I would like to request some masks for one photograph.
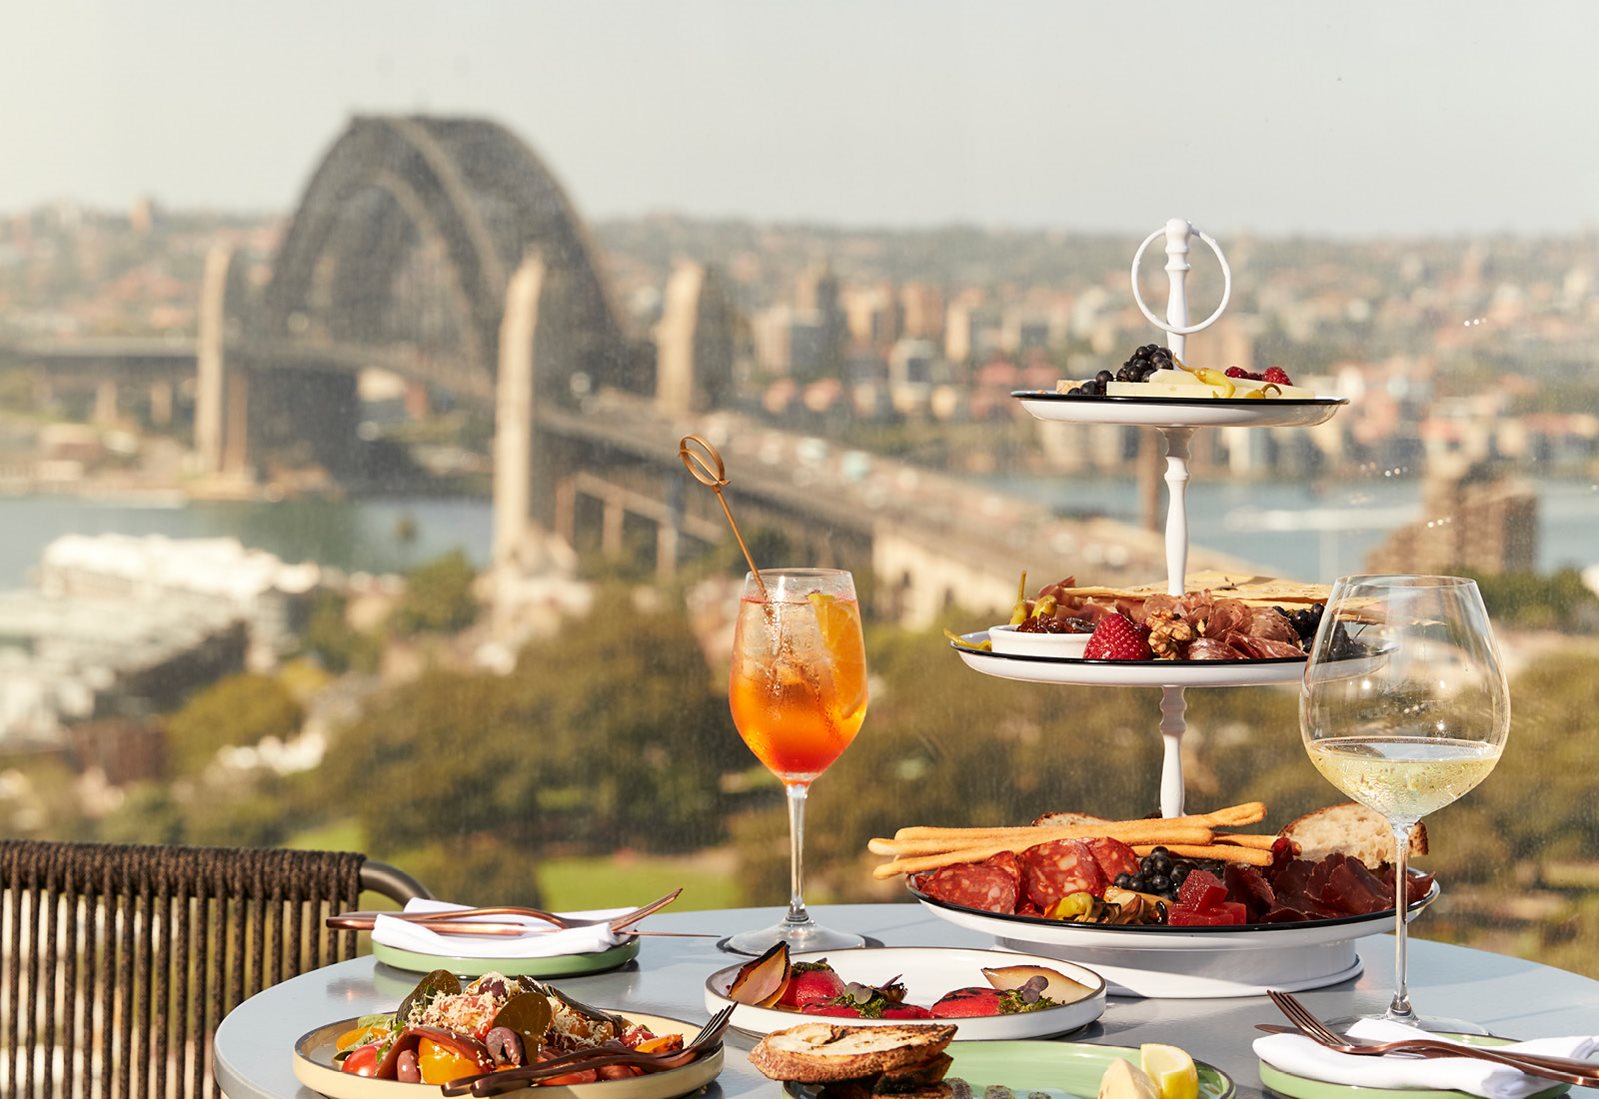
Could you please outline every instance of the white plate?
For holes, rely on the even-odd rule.
[[[950,642],[950,646],[968,666],[984,674],[1024,682],[1086,685],[1216,687],[1250,686],[1299,682],[1303,677],[1306,659],[1210,661],[1113,661],[1001,653],[977,650]],[[969,645],[991,639],[987,630],[961,636]]]
[[[994,651],[1006,654],[1040,656],[1060,658],[1082,658],[1091,633],[1064,633],[1060,634],[1025,632],[1019,632],[1016,626],[1005,624],[992,627],[986,632],[994,647]]]
[[[1051,1037],[1077,1030],[1098,1018],[1105,1008],[1106,982],[1098,973],[1072,962],[1029,954],[979,949],[887,947],[793,954],[791,962],[827,960],[843,981],[879,985],[897,977],[907,986],[906,1002],[928,1006],[948,992],[961,988],[987,985],[980,969],[1023,964],[1043,965],[1094,989],[1091,995],[1071,1004],[1021,1014],[937,1020],[957,1023],[961,1040],[995,1040]],[[814,1015],[739,1004],[730,1020],[733,1027],[757,1035],[811,1021],[860,1025],[903,1025],[916,1020],[890,1019],[876,1020]],[[713,973],[705,983],[705,1004],[711,1014],[732,1002],[725,995],[741,965],[733,965]]]
[[[356,1023],[354,1018],[326,1024],[305,1034],[295,1043],[293,1068],[296,1078],[306,1087],[332,1099],[423,1099],[440,1094],[437,1087],[357,1076],[339,1071],[332,1061],[337,1037]],[[719,1044],[713,1051],[680,1068],[618,1080],[566,1086],[541,1085],[537,1090],[541,1099],[670,1099],[697,1090],[715,1078],[722,1066],[725,1053]],[[698,1033],[701,1026],[674,1019],[630,1011],[616,1012],[630,1021],[648,1026],[656,1035],[681,1034],[688,1038]]]
[[[1040,420],[1073,423],[1168,427],[1247,426],[1312,426],[1325,421],[1349,401],[1345,398],[1319,396],[1311,399],[1169,398],[1071,396],[1045,391],[1018,391],[1011,393],[1029,413]]]
[[[1065,956],[1092,967],[1110,982],[1110,995],[1162,998],[1201,998],[1263,995],[1269,987],[1289,992],[1321,987],[1356,976],[1361,968],[1354,940],[1392,930],[1392,910],[1360,916],[1270,925],[1174,928],[1162,925],[1120,927],[1073,923],[991,913],[947,904],[910,890],[931,914],[959,926],[993,935],[1001,947],[1059,958]],[[1426,896],[1409,907],[1407,919],[1412,920],[1440,895],[1436,880]]]

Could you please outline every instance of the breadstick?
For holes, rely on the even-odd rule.
[[[1215,842],[1270,851],[1278,837],[1273,835],[1217,832],[1215,836]]]
[[[1027,846],[1052,839],[1109,836],[1130,844],[1138,842],[1160,842],[1163,837],[1176,836],[1175,842],[1196,842],[1190,838],[1196,831],[1205,833],[1209,843],[1212,827],[1196,818],[1154,818],[1141,820],[1111,821],[1066,826],[973,828],[901,828],[891,842],[909,851],[914,848],[926,851],[951,850],[961,847],[989,846],[1014,841],[1028,841]]]
[[[1003,852],[1021,852],[1039,843],[1061,838],[1091,838],[1107,835],[1107,829],[1096,829],[1083,836],[1049,836],[1041,839],[1035,836],[1012,839],[1002,839],[991,843],[961,847],[923,854],[905,854],[873,869],[873,876],[880,880],[902,874],[915,873],[960,863],[979,862]],[[1210,829],[1188,828],[1184,829],[1167,829],[1154,837],[1160,845],[1176,851],[1172,844],[1202,846],[1214,839]],[[1125,837],[1110,829],[1109,836],[1126,843],[1136,851],[1139,844],[1151,837],[1141,836]],[[876,854],[897,853],[876,848]]]
[[[1193,859],[1206,859],[1260,866],[1270,866],[1273,860],[1271,851],[1233,845],[1218,844],[1214,845],[1163,845],[1170,855]],[[1151,853],[1155,845],[1135,845],[1133,849],[1140,857]]]
[[[970,841],[1011,835],[1039,834],[1043,831],[1068,833],[1077,838],[1099,835],[1115,834],[1105,830],[1126,827],[1167,827],[1188,825],[1234,827],[1257,823],[1265,818],[1266,806],[1260,802],[1251,802],[1222,808],[1208,813],[1165,818],[1144,818],[1129,820],[1099,821],[1092,824],[976,827],[958,828],[954,827],[912,826],[899,829],[895,834],[895,840],[920,840],[949,839]]]

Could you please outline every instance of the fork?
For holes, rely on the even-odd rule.
[[[682,1049],[662,1054],[593,1050],[577,1051],[519,1068],[503,1070],[457,1080],[442,1086],[442,1095],[485,1097],[523,1088],[540,1079],[614,1065],[634,1065],[653,1073],[682,1067],[717,1047],[729,1023],[735,1005],[728,1005],[711,1017],[701,1029]]]
[[[381,915],[412,923],[433,923],[457,921],[484,916],[521,916],[546,922],[562,929],[607,925],[612,933],[618,933],[675,901],[682,891],[681,886],[666,895],[630,912],[607,918],[579,918],[525,906],[494,906],[432,912],[344,912],[326,918],[328,926],[344,929],[371,930],[369,924]]]
[[[1491,1047],[1473,1046],[1438,1039],[1418,1038],[1386,1042],[1359,1041],[1331,1030],[1290,994],[1268,990],[1268,996],[1300,1033],[1327,1048],[1352,1055],[1382,1055],[1388,1053],[1413,1053],[1427,1058],[1446,1057],[1464,1057],[1505,1065],[1527,1073],[1579,1085],[1599,1085],[1599,1063],[1542,1055],[1500,1051]]]

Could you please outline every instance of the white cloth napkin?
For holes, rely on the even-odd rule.
[[[392,948],[436,956],[490,959],[497,958],[527,958],[598,952],[619,945],[632,936],[613,934],[605,923],[561,930],[546,922],[522,916],[490,916],[473,919],[481,922],[522,924],[528,928],[527,933],[517,936],[480,936],[444,934],[380,914],[374,921],[373,941]],[[411,899],[405,906],[405,913],[457,911],[470,906],[425,899]],[[607,919],[625,914],[633,908],[622,908],[560,913],[573,917]]]
[[[1379,1057],[1344,1054],[1332,1051],[1299,1034],[1261,1036],[1252,1045],[1257,1057],[1283,1072],[1324,1082],[1379,1088],[1425,1088],[1460,1091],[1487,1099],[1521,1099],[1552,1086],[1553,1082],[1504,1066],[1463,1058],[1420,1059],[1398,1055]],[[1586,1036],[1534,1039],[1498,1047],[1510,1051],[1589,1060],[1599,1048],[1599,1039]],[[1351,1036],[1370,1041],[1391,1041],[1419,1037],[1441,1037],[1404,1025],[1382,1020],[1359,1020],[1347,1030]]]

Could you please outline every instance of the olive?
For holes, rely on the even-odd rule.
[[[415,1050],[406,1049],[400,1052],[397,1058],[396,1067],[397,1079],[404,1083],[420,1083],[421,1079]]]

